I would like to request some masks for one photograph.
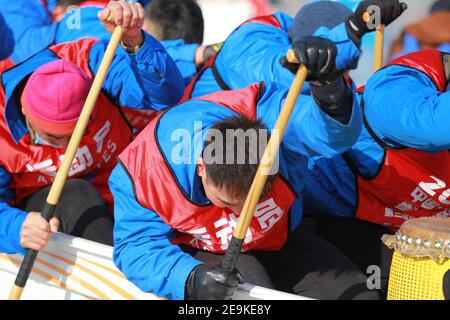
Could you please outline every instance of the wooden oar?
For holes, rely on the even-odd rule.
[[[376,72],[383,67],[384,61],[383,54],[384,56],[384,37],[385,25],[381,24],[381,25],[376,27],[375,43],[374,56],[374,65],[373,70],[374,74]],[[363,16],[363,20],[367,23],[370,21],[371,17],[369,13],[365,12]]]
[[[222,261],[222,267],[227,271],[231,273],[235,266],[240,253],[241,248],[247,232],[252,220],[256,206],[259,202],[262,191],[267,180],[268,174],[276,156],[283,136],[294,107],[300,94],[308,73],[305,66],[301,65],[298,70],[283,106],[277,121],[273,132],[277,134],[272,134],[264,153],[240,215],[239,220],[226,253]],[[286,57],[287,61],[291,63],[299,63],[297,60],[293,51],[289,50]]]
[[[41,213],[41,214],[48,222],[53,216],[69,171],[72,164],[81,140],[83,136],[100,92],[105,78],[112,61],[117,48],[120,42],[122,35],[122,27],[116,26],[92,85],[73,133],[65,153],[64,158],[53,183]],[[13,287],[9,296],[9,300],[19,300],[30,274],[38,253],[39,252],[28,248],[20,268]],[[113,21],[112,14],[107,20]]]

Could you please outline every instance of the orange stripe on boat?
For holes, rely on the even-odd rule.
[[[79,295],[81,295],[87,298],[88,299],[92,300],[93,298],[77,292],[74,288],[71,288],[66,285],[68,284],[64,282],[56,279],[51,275],[33,265],[32,272],[40,276],[48,281],[53,284],[59,287],[73,292]],[[10,256],[0,255],[0,258],[4,260],[8,260],[14,264],[19,268],[21,264],[21,260],[11,257]]]
[[[108,286],[113,289],[121,295],[126,299],[131,300],[137,300],[137,298],[132,295],[121,288],[115,284],[97,273],[86,267],[74,261],[61,256],[46,252],[42,252],[54,258],[64,262],[70,265],[76,266],[87,273],[101,281]]]

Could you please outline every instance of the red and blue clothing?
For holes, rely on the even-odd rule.
[[[306,209],[312,213],[333,214],[346,217],[355,217],[375,223],[396,226],[408,219],[420,216],[449,216],[448,192],[450,161],[449,151],[450,147],[448,119],[450,112],[448,108],[450,101],[450,92],[446,89],[448,84],[443,63],[443,53],[436,50],[425,50],[420,52],[410,54],[393,61],[371,77],[362,93],[357,96],[363,108],[364,126],[358,141],[345,155],[327,159],[320,157],[313,158],[309,165],[309,174],[305,182],[304,196]]]
[[[52,13],[57,4],[57,0],[0,0],[0,12],[4,17],[7,24],[13,32],[15,43],[15,47],[11,58],[14,63],[19,63],[27,59],[38,52],[53,44],[63,42],[61,41],[56,41],[56,38],[63,37],[61,29],[65,29],[73,24],[70,21],[67,25],[67,20],[71,18],[73,13],[69,13],[63,18],[62,22],[52,21]],[[101,7],[107,6],[108,0],[87,0],[77,5],[81,8],[92,6],[92,8],[87,10],[80,17],[81,26],[73,26],[74,27],[67,31],[74,34],[68,40],[77,40],[83,37],[90,37],[94,35],[83,33],[83,23],[88,23],[94,19],[98,22],[95,26],[95,30],[102,28],[104,29],[99,30],[102,34],[107,33],[98,20],[97,13]],[[140,0],[143,5],[151,2],[146,0]],[[88,27],[93,27],[90,23]]]
[[[273,129],[288,90],[277,84],[270,84],[260,90],[255,100],[255,85],[237,91],[223,91],[185,102],[170,109],[155,119],[150,124],[120,156],[121,163],[113,170],[110,179],[110,189],[114,196],[115,214],[114,239],[114,261],[121,271],[142,290],[173,299],[183,299],[185,282],[192,269],[200,263],[173,243],[183,243],[215,252],[223,252],[229,240],[237,215],[230,212],[223,216],[223,210],[213,207],[204,192],[201,179],[196,173],[196,165],[204,145],[204,135],[213,124],[239,113],[262,120],[269,129]],[[320,155],[331,157],[346,151],[355,141],[361,129],[361,111],[354,105],[349,125],[343,125],[322,112],[311,96],[300,96],[282,142],[279,159],[280,189],[272,190],[276,200],[281,191],[280,203],[276,203],[287,216],[289,207],[289,221],[280,218],[276,236],[257,243],[251,241],[258,238],[258,226],[245,237],[249,247],[276,250],[282,246],[289,230],[293,230],[300,222],[302,214],[302,198],[300,194],[303,187],[303,176],[306,171],[309,157]],[[208,206],[215,216],[205,222]],[[290,207],[290,197],[295,195],[295,200]],[[216,234],[206,231],[221,228]],[[217,215],[218,221],[213,221]]]
[[[11,206],[14,199],[19,201],[28,195],[30,190],[49,185],[52,180],[49,176],[56,170],[63,151],[47,146],[31,144],[29,132],[25,123],[18,102],[18,87],[25,78],[40,66],[57,59],[65,59],[77,64],[91,79],[96,74],[109,41],[89,38],[50,47],[2,74],[2,100],[1,131],[3,148],[7,148],[10,152],[0,157],[0,251],[9,253],[24,252],[19,243],[20,228],[27,214]],[[107,74],[98,103],[98,113],[94,113],[93,117],[100,120],[88,128],[92,129],[84,137],[90,156],[86,152],[82,152],[80,159],[84,160],[85,167],[79,164],[77,175],[89,180],[107,199],[109,192],[107,182],[111,170],[116,162],[116,157],[130,141],[133,133],[121,115],[119,107],[125,106],[132,109],[161,111],[179,101],[183,93],[184,85],[178,70],[160,43],[145,33],[144,44],[136,54],[129,54],[119,47]],[[103,153],[102,149],[109,150],[108,154]],[[35,174],[42,171],[42,177]],[[31,183],[29,179],[34,179],[35,183]],[[79,150],[86,151],[82,146]]]
[[[73,24],[74,18],[73,16],[76,12],[66,14],[59,24],[54,39],[55,43],[61,43],[76,40],[85,37],[93,37],[103,39],[109,39],[110,35],[102,25],[97,16],[98,12],[103,9],[98,6],[88,5],[90,6],[82,6],[79,12],[80,22],[79,27],[74,28]],[[195,53],[200,44],[187,44],[181,39],[176,40],[165,40],[161,42],[179,69],[181,73],[186,85],[190,82],[193,77],[198,70],[195,64]]]
[[[277,13],[273,15],[251,19],[240,26],[228,37],[214,60],[213,66],[206,68],[199,78],[195,80],[191,97],[197,97],[214,92],[229,89],[234,90],[244,88],[253,83],[260,81],[280,83],[283,87],[289,88],[295,76],[280,64],[280,60],[285,56],[292,44],[288,36],[288,30],[294,19],[283,13]],[[330,30],[324,27],[319,28],[313,35],[326,38],[336,43],[338,50],[336,64],[338,69],[345,70],[355,67],[361,53],[359,49],[348,36],[343,23]],[[309,93],[309,86],[304,86],[303,93]]]
[[[15,44],[14,50],[10,58],[12,59],[14,63],[19,63],[27,59],[31,56],[52,44],[57,27],[57,23],[52,21],[51,12],[56,4],[57,0],[48,0],[44,2],[40,0],[17,0],[13,1],[5,0],[0,0],[0,11],[9,27],[13,33]]]

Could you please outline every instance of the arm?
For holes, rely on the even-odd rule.
[[[310,84],[312,96],[301,96],[298,100],[283,140],[283,146],[292,152],[308,156],[322,155],[330,157],[343,152],[350,148],[357,141],[361,128],[361,111],[355,103],[351,89],[346,84],[342,76],[342,71],[336,69],[335,59],[337,52],[335,44],[329,40],[317,37],[305,37],[304,39],[295,41],[292,46],[298,64],[292,63],[285,64],[292,72],[296,72],[300,63],[305,66],[308,71],[307,80]],[[269,104],[279,107],[257,112],[266,117],[271,114],[272,121],[277,118],[285,99],[286,91],[277,92],[272,88],[268,94],[273,101]]]
[[[29,248],[38,251],[43,249],[47,244],[50,238],[51,232],[57,232],[59,225],[59,220],[54,217],[48,222],[43,218],[39,212],[26,212],[8,205],[7,200],[14,197],[14,192],[9,186],[11,182],[11,175],[2,167],[0,167],[0,252],[12,254],[16,253],[25,254],[25,248]]]
[[[410,68],[399,66],[391,66],[375,74],[369,81],[364,93],[365,113],[372,128],[387,142],[395,146],[399,145],[413,148],[428,152],[438,152],[450,149],[450,127],[447,122],[450,117],[450,92],[440,93],[430,78],[421,72]]]
[[[179,39],[180,40],[166,40],[161,42],[165,48],[167,52],[174,61],[178,68],[184,80],[186,86],[190,81],[197,71],[197,66],[195,62],[196,52],[200,45],[198,44],[185,44],[183,40]]]
[[[2,14],[0,14],[0,60],[2,60],[8,58],[12,53],[14,49],[14,44],[15,44],[13,36],[12,31],[8,26],[5,21]]]
[[[184,299],[186,281],[191,271],[201,263],[185,253],[177,246],[171,244],[172,231],[170,227],[164,223],[157,213],[141,206],[137,201],[133,193],[133,186],[123,167],[119,164],[113,171],[110,177],[109,184],[114,197],[115,215],[114,238],[114,262],[127,278],[145,292],[152,292],[159,296],[164,296],[174,299]]]
[[[34,54],[50,45],[53,41],[56,30],[57,24],[52,22],[49,14],[41,3],[37,0],[18,0],[14,1],[0,0],[0,4],[1,12],[8,26],[12,30],[15,42],[15,46],[14,51],[11,57],[15,63],[19,63],[25,60]]]
[[[11,175],[2,167],[0,167],[0,252],[9,253],[9,254],[20,253],[24,255],[25,251],[20,244],[20,231],[27,214],[23,211],[12,207],[8,205],[7,201],[15,195],[9,187],[11,180]]]
[[[291,46],[286,30],[280,29],[262,24],[258,23],[249,23],[242,26],[232,33],[225,42],[218,55],[216,62],[217,68],[227,84],[233,88],[243,88],[253,83],[261,81],[279,83],[284,87],[289,87],[293,79],[293,75],[279,63]],[[306,87],[304,91],[308,91]]]
[[[107,8],[99,12],[98,16],[105,27],[110,33],[114,30],[116,23],[125,29],[121,41],[129,47],[140,46],[139,50],[135,53],[127,53],[120,45],[117,51],[104,83],[103,89],[117,102],[124,106],[137,109],[147,109],[162,110],[179,101],[183,95],[184,84],[178,69],[161,44],[155,39],[141,30],[143,22],[143,11],[139,14],[131,10],[132,3],[126,3],[121,0],[121,4],[115,1],[110,2]],[[108,43],[108,40],[101,40],[93,46],[89,54],[90,67],[94,74],[97,72]],[[112,11],[117,23],[106,21]],[[143,10],[139,4],[135,4],[136,9]]]
[[[356,99],[351,98],[350,109],[351,114],[347,124],[342,123],[325,113],[312,96],[307,96],[301,95],[298,100],[292,114],[282,141],[282,147],[294,157],[299,158],[321,155],[328,157],[332,157],[348,150],[358,140],[362,125],[362,118],[360,109],[357,103]],[[262,118],[264,122],[269,128],[273,128],[277,119],[287,94],[287,90],[279,88],[278,85],[269,85],[267,88],[263,98],[258,105],[258,116]]]
[[[176,103],[181,99],[184,88],[184,82],[175,64],[159,42],[146,33],[144,43],[136,54],[128,54],[123,48],[119,47],[117,51],[104,83],[103,88],[114,100],[124,106],[137,109],[147,109],[162,110]],[[91,70],[95,73],[97,72],[102,58],[108,44],[108,40],[101,40],[93,46],[89,54]]]

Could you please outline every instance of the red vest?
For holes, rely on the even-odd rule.
[[[358,197],[357,217],[374,223],[389,225],[396,227],[400,226],[404,221],[414,218],[425,217],[450,216],[450,154],[448,150],[432,154],[410,148],[393,149],[385,144],[382,140],[377,137],[366,119],[364,119],[366,128],[376,142],[385,149],[385,157],[379,173],[373,180],[367,180],[359,175],[357,179]],[[399,65],[417,69],[430,77],[440,92],[444,92],[446,88],[446,77],[440,52],[435,50],[427,50],[405,56],[393,61],[388,65]]]
[[[108,180],[110,173],[117,163],[117,157],[120,153],[130,142],[132,138],[131,130],[119,111],[118,107],[111,102],[105,95],[101,94],[94,109],[91,120],[86,133],[82,139],[72,166],[69,172],[69,178],[77,178],[82,177],[87,178],[112,207],[113,199],[108,187]],[[5,94],[2,86],[0,93],[0,148],[1,152],[0,163],[12,176],[11,186],[15,191],[16,195],[15,204],[19,203],[25,198],[52,183],[65,153],[65,149],[60,149],[49,146],[32,144],[31,137],[27,132],[18,143],[14,141],[8,128],[5,117]],[[77,42],[84,46],[86,51],[77,52],[73,50],[73,43],[68,45],[63,44],[54,46],[50,48],[58,57],[76,64],[92,79],[92,75],[89,69],[88,62],[82,54],[88,53],[90,47],[98,40],[90,39],[84,39]]]
[[[226,84],[220,75],[215,65],[215,61],[217,56],[220,52],[220,51],[215,54],[206,62],[202,68],[194,77],[188,85],[185,90],[184,95],[181,101],[182,102],[189,100],[192,96],[192,92],[194,91],[195,85],[206,70],[206,69],[211,68],[216,81],[218,83],[222,90],[231,90]],[[282,28],[280,23],[277,18],[273,15],[269,15],[265,16],[262,16],[250,19],[241,24],[235,31],[242,26],[249,23],[258,23],[271,26],[278,28]]]
[[[183,192],[167,163],[156,138],[156,132],[160,119],[167,113],[163,113],[153,120],[123,153],[119,157],[134,183],[136,198],[141,205],[158,213],[162,219],[176,231],[176,237],[172,242],[176,244],[186,244],[193,247],[213,252],[221,253],[225,252],[227,248],[238,219],[239,214],[226,208],[219,208],[213,205],[202,205],[194,203]],[[254,249],[261,250],[279,250],[285,244],[288,233],[288,215],[290,207],[295,199],[295,195],[281,177],[277,177],[273,186],[268,195],[259,203],[243,246],[243,251]],[[218,109],[227,108],[253,119],[256,117],[256,107],[260,85],[256,84],[245,89],[228,92],[224,91],[205,96],[198,100],[208,101],[216,103]],[[187,108],[191,105],[181,104],[173,108]]]

